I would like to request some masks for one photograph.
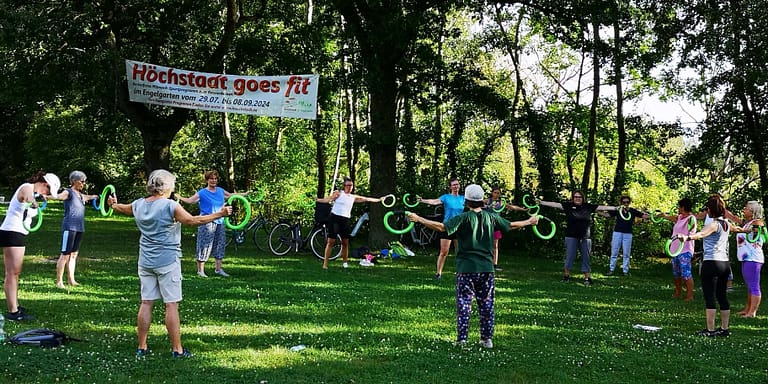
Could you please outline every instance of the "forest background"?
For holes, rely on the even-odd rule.
[[[591,202],[615,205],[620,195],[629,194],[638,208],[670,210],[683,195],[701,203],[710,192],[720,192],[736,213],[746,200],[768,200],[768,173],[765,142],[768,21],[762,14],[768,1],[607,1],[333,0],[328,2],[280,0],[233,0],[1,1],[4,11],[0,16],[0,149],[0,194],[9,198],[15,187],[39,168],[65,177],[75,168],[88,174],[91,194],[110,184],[115,185],[123,202],[141,196],[148,171],[167,168],[178,176],[177,191],[186,196],[203,186],[202,171],[216,168],[222,175],[221,185],[231,191],[266,190],[268,215],[279,216],[293,208],[307,191],[322,197],[346,175],[357,181],[357,193],[370,196],[411,193],[433,198],[445,192],[450,177],[457,177],[465,184],[499,185],[517,204],[526,192],[550,200],[567,199],[573,189],[583,189]],[[167,108],[128,101],[124,59],[204,72],[253,75],[321,74],[318,120],[284,119]],[[633,114],[624,106],[648,97],[670,102],[683,101],[702,107],[703,118],[691,125],[658,120],[663,113]],[[370,205],[372,223],[367,240],[374,247],[391,238],[380,223],[385,207]],[[658,251],[664,231],[650,231],[651,241],[638,244]]]

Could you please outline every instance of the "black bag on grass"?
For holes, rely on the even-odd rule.
[[[31,345],[46,348],[58,347],[70,341],[83,341],[72,337],[71,337],[62,332],[46,328],[39,328],[21,332],[8,339],[12,344],[19,345]]]

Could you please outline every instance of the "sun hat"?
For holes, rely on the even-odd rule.
[[[47,173],[43,177],[48,184],[50,190],[50,194],[53,198],[57,198],[58,196],[58,192],[60,188],[61,185],[60,180],[55,174],[51,173]]]
[[[484,200],[485,195],[484,191],[482,187],[476,184],[471,184],[465,188],[465,192],[464,196],[467,201],[479,202]]]

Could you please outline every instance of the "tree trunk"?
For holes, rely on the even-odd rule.
[[[592,15],[592,26],[594,43],[593,52],[593,97],[590,112],[590,118],[588,140],[588,147],[585,162],[584,170],[581,182],[581,187],[584,192],[588,191],[592,165],[595,160],[595,141],[597,126],[597,113],[599,105],[600,89],[600,72],[601,68],[600,64],[599,45],[600,38],[599,35],[599,23],[596,16]]]

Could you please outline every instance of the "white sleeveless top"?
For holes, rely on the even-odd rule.
[[[5,218],[0,226],[0,230],[16,232],[26,235],[30,234],[24,227],[22,223],[23,222],[24,208],[25,203],[18,202],[18,196],[21,189],[26,186],[32,186],[33,189],[35,185],[28,183],[24,183],[16,190],[10,201]],[[27,215],[26,221],[27,227],[31,226],[32,218],[37,215],[38,209],[29,209]]]
[[[335,198],[331,211],[331,213],[335,215],[347,218],[351,218],[351,213],[355,200],[355,194],[348,194],[343,191],[342,190],[339,196],[336,200]]]

